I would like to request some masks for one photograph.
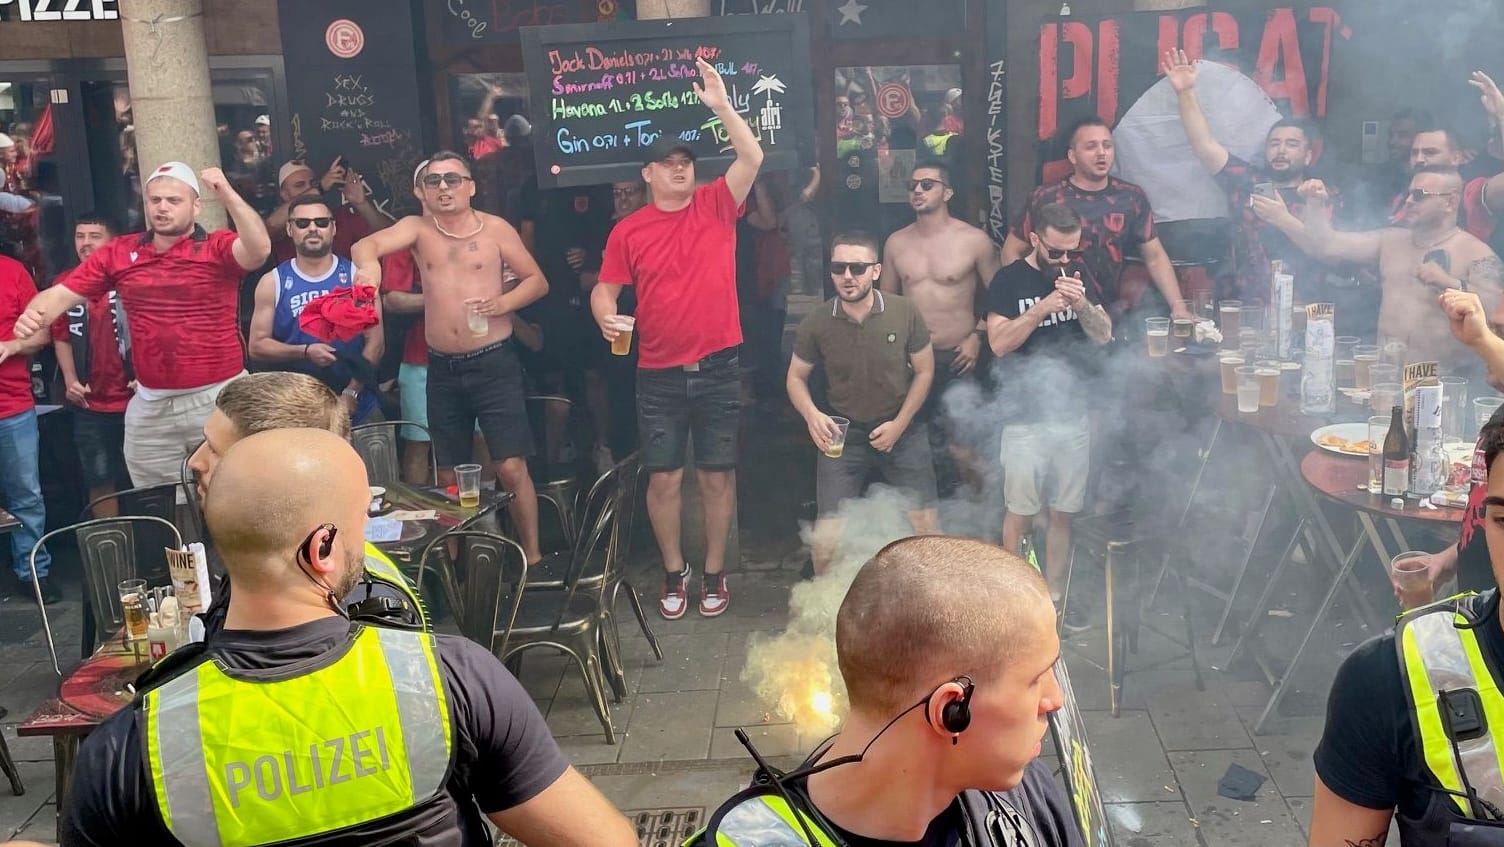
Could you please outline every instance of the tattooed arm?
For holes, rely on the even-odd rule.
[[[1318,776],[1315,780],[1315,791],[1308,843],[1309,847],[1384,847],[1394,810],[1377,810],[1350,803],[1331,791]]]
[[[1102,306],[1085,302],[1078,309],[1077,314],[1079,323],[1090,340],[1099,345],[1109,343],[1112,339],[1113,327],[1111,317]]]
[[[1490,251],[1484,248],[1481,256],[1468,264],[1462,277],[1466,284],[1468,290],[1478,294],[1489,314],[1489,323],[1496,328],[1504,326],[1504,263]]]

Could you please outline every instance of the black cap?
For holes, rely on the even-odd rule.
[[[680,152],[687,156],[692,162],[696,160],[696,156],[692,148],[685,142],[675,137],[663,135],[647,147],[644,156],[643,162],[644,166],[663,161],[676,152]]]

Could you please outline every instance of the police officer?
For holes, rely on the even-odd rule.
[[[223,632],[211,644],[205,660],[145,693],[88,737],[80,751],[61,843],[68,845],[158,844],[177,845],[490,845],[482,816],[525,844],[635,846],[633,826],[565,760],[528,695],[486,649],[460,638],[366,626],[346,619],[337,600],[360,578],[368,493],[363,462],[347,443],[331,432],[284,428],[249,436],[232,447],[217,468],[204,513],[236,586]]]
[[[722,806],[691,844],[739,847],[762,844],[835,846],[848,844],[913,843],[989,847],[1073,847],[1083,843],[1068,804],[1049,769],[1037,761],[1050,715],[1064,700],[1053,671],[1061,652],[1048,590],[1038,572],[1009,551],[976,540],[938,536],[916,536],[891,543],[860,569],[841,605],[836,620],[836,654],[848,695],[850,713],[841,732],[784,781],[749,789]]]
[[[1316,774],[1310,845],[1383,845],[1394,818],[1404,847],[1474,847],[1504,844],[1504,789],[1495,730],[1504,731],[1504,697],[1495,681],[1504,670],[1504,630],[1501,626],[1498,585],[1504,572],[1504,467],[1497,464],[1504,453],[1504,417],[1496,416],[1482,428],[1477,444],[1474,485],[1460,545],[1486,555],[1493,577],[1483,594],[1469,592],[1404,614],[1394,631],[1366,642],[1349,655],[1336,674],[1328,700],[1326,726],[1314,756]],[[1440,301],[1458,341],[1471,347],[1489,367],[1491,385],[1504,376],[1504,343],[1491,332],[1476,294],[1451,290]],[[1481,467],[1486,479],[1480,482],[1475,472]]]
[[[241,438],[271,429],[290,428],[323,429],[348,439],[351,425],[344,405],[326,385],[308,375],[286,372],[269,372],[247,375],[228,384],[216,400],[216,406],[203,427],[204,442],[189,456],[188,467],[195,473],[200,499],[204,497],[220,456]],[[348,613],[367,622],[417,629],[429,629],[428,614],[416,587],[378,547],[365,543],[364,576],[348,595],[341,595]],[[221,628],[228,605],[229,581],[223,579],[214,591],[215,601],[206,615],[206,627],[212,633]]]

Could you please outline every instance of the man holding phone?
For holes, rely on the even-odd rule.
[[[288,233],[289,209],[293,201],[310,194],[321,196],[337,190],[343,194],[342,201],[333,210],[335,229],[333,252],[335,256],[348,257],[354,244],[371,233],[389,227],[394,221],[376,207],[360,174],[348,166],[343,155],[338,155],[321,178],[306,161],[294,160],[283,164],[277,174],[281,203],[265,220],[267,230],[273,241],[273,255],[278,264],[293,260],[296,254],[296,245]]]
[[[1266,300],[1270,288],[1270,263],[1278,259],[1295,278],[1296,290],[1304,303],[1314,301],[1325,274],[1322,263],[1303,252],[1283,232],[1259,218],[1252,210],[1253,195],[1283,201],[1298,216],[1304,216],[1304,201],[1297,192],[1318,152],[1320,139],[1313,125],[1297,119],[1280,119],[1267,132],[1264,148],[1265,163],[1258,168],[1234,155],[1215,138],[1195,93],[1197,70],[1183,50],[1167,51],[1162,69],[1177,94],[1180,115],[1193,152],[1228,195],[1230,207],[1238,210],[1239,224],[1234,233],[1232,254],[1237,286],[1230,296],[1251,300]]]

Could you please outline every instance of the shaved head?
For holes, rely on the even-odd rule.
[[[839,665],[853,709],[871,715],[897,714],[946,680],[965,673],[980,686],[999,675],[1016,657],[1053,633],[1053,609],[1045,581],[1036,570],[1019,557],[999,547],[970,539],[942,536],[916,536],[890,543],[860,569],[837,614],[836,640]]]
[[[357,574],[363,557],[363,538],[369,493],[365,465],[352,447],[336,434],[316,429],[276,429],[248,436],[232,445],[217,466],[203,505],[207,525],[237,587],[265,591],[307,581],[298,572],[296,557],[299,544],[323,523],[334,524],[347,554],[353,555]],[[336,595],[348,594],[348,585]]]

